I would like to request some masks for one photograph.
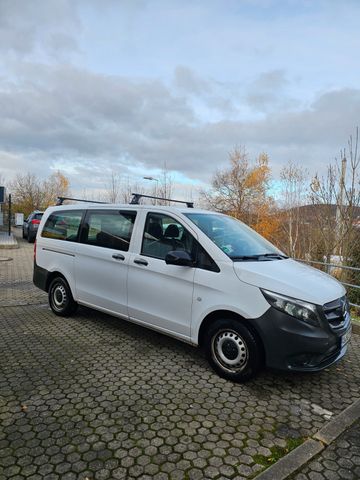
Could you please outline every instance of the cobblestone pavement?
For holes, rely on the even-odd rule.
[[[321,453],[315,460],[311,462],[299,473],[293,477],[293,480],[360,480],[360,421],[358,421],[332,444]]]
[[[65,319],[54,316],[46,304],[46,294],[37,291],[31,284],[32,246],[19,239],[19,250],[1,251],[0,256],[14,257],[13,264],[0,262],[1,279],[0,338],[0,479],[90,480],[121,479],[245,479],[255,477],[272,458],[285,454],[287,450],[318,430],[328,420],[360,397],[360,336],[353,335],[348,355],[339,365],[317,374],[282,374],[265,371],[253,382],[243,385],[236,385],[219,378],[210,368],[199,350],[162,335],[101,313],[82,308],[73,317]]]
[[[20,248],[14,249],[0,249],[0,308],[6,306],[45,303],[47,299],[46,293],[35,287],[32,282],[33,262],[33,252],[34,244],[26,241],[21,238],[21,229],[15,229],[15,235],[17,238]]]

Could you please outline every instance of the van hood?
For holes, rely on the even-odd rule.
[[[240,280],[251,285],[318,305],[322,305],[343,296],[346,292],[342,284],[329,275],[324,273],[317,269],[291,259],[285,259],[281,260],[248,262],[234,262],[234,269],[237,276]]]

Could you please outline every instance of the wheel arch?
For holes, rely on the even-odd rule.
[[[69,286],[70,290],[73,295],[73,291],[69,282],[64,275],[64,274],[58,271],[52,271],[54,272],[49,272],[49,273],[46,280],[45,288],[47,293],[49,292],[49,288],[51,283],[56,277],[60,277],[64,279]]]
[[[252,333],[258,342],[261,348],[264,362],[266,361],[265,348],[264,344],[260,335],[255,326],[251,322],[251,320],[246,319],[237,313],[230,310],[223,309],[221,310],[217,310],[210,313],[205,317],[201,323],[200,328],[198,334],[198,345],[203,348],[206,332],[208,327],[218,319],[233,319],[240,322],[242,324]]]

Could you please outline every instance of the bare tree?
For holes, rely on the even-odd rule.
[[[80,198],[84,200],[98,202],[98,201],[105,202],[107,201],[105,197],[103,192],[98,190],[88,190],[87,188],[83,188],[80,195]]]
[[[158,185],[155,186],[158,196],[162,197],[163,198],[171,198],[172,194],[173,186],[172,178],[170,173],[168,169],[167,168],[166,163],[165,161],[159,180]],[[160,200],[159,203],[161,205],[168,205],[171,203],[167,201]]]
[[[315,230],[318,238],[317,246],[329,262],[333,255],[337,255],[340,262],[348,262],[351,258],[352,252],[359,241],[358,231],[355,227],[359,215],[360,201],[360,157],[358,153],[359,133],[357,128],[355,137],[350,136],[348,144],[348,152],[345,150],[341,152],[341,162],[336,158],[334,163],[329,165],[325,177],[314,176],[311,186],[311,200],[313,205],[317,207],[314,211],[316,218],[316,226]]]
[[[357,229],[359,217],[360,197],[360,156],[358,152],[359,140],[359,128],[356,128],[355,138],[350,136],[348,144],[349,153],[346,157],[344,150],[344,158],[347,162],[348,168],[348,175],[346,179],[346,172],[343,172],[341,179],[342,183],[340,187],[340,199],[345,198],[345,206],[342,202],[339,212],[341,219],[341,229],[340,234],[343,240],[347,239],[342,246],[340,252],[345,258],[350,256],[355,247],[358,248],[360,242],[358,229]]]
[[[117,203],[119,200],[121,193],[121,177],[118,173],[113,170],[112,170],[110,175],[110,179],[106,185],[105,192],[105,199],[110,203]]]
[[[301,208],[306,202],[308,194],[307,187],[307,183],[309,172],[301,166],[290,161],[280,172],[280,177],[282,184],[282,214],[283,220],[281,223],[286,240],[288,254],[292,257],[301,257],[305,254],[301,240],[303,239],[301,233],[304,233],[305,227],[305,221]]]
[[[136,182],[132,183],[129,177],[127,177],[122,185],[121,190],[121,194],[122,202],[125,203],[129,203],[132,197],[132,193],[147,194],[146,189],[138,183]]]

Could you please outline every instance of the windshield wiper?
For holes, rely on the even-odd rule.
[[[275,258],[284,259],[288,259],[289,257],[285,255],[277,253],[265,253],[267,254],[262,254],[261,256],[269,258]]]
[[[233,256],[229,257],[233,260],[237,260],[244,261],[254,260],[257,261],[262,255],[241,255],[239,256]]]
[[[263,253],[265,254],[247,255],[231,256],[230,258],[235,261],[269,261],[279,259],[285,259],[290,258],[287,256],[282,254],[274,253]]]

